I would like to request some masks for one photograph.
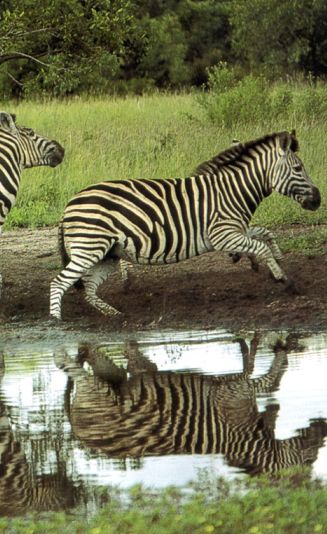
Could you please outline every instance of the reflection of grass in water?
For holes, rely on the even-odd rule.
[[[108,490],[104,488],[98,489],[94,499],[105,506],[86,522],[82,512],[74,514],[50,513],[40,519],[35,514],[28,518],[0,519],[0,531],[23,533],[28,532],[61,532],[96,534],[115,534],[119,532],[126,534],[181,534],[205,534],[216,533],[226,534],[237,533],[257,534],[269,532],[276,534],[304,534],[325,533],[327,522],[327,487],[321,482],[310,479],[309,471],[305,469],[294,469],[272,478],[260,477],[229,482],[224,479],[212,480],[206,484],[203,478],[194,488],[194,492],[189,493],[173,487],[158,491],[146,490],[139,486],[134,486],[127,494],[118,489],[112,488]]]
[[[50,366],[54,366],[53,361],[53,354],[48,352],[45,353],[41,350],[39,351],[27,349],[27,350],[7,352],[3,351],[5,370],[5,375],[14,374],[21,374],[23,370],[31,372],[40,368],[44,368]],[[24,343],[22,343],[22,348],[24,347]]]

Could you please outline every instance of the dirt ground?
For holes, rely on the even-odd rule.
[[[252,270],[246,258],[234,265],[226,253],[211,253],[177,264],[166,266],[133,267],[129,275],[129,285],[125,287],[119,275],[115,275],[102,286],[100,293],[102,297],[124,313],[119,319],[106,318],[90,307],[83,299],[83,290],[70,289],[63,299],[63,321],[61,328],[69,330],[82,329],[111,332],[175,328],[180,329],[199,329],[220,328],[232,330],[249,329],[305,329],[314,330],[327,328],[327,297],[326,284],[327,264],[327,249],[315,257],[297,253],[284,254],[283,266],[288,275],[294,279],[299,294],[293,295],[286,292],[282,284],[275,283],[263,265],[257,273]],[[48,316],[50,282],[60,270],[60,261],[57,249],[57,228],[48,228],[36,230],[20,230],[4,232],[0,239],[0,267],[3,277],[3,291],[0,310],[0,333],[11,327],[42,324],[47,324]],[[296,227],[296,231],[302,234],[310,231],[310,227]],[[287,233],[289,229],[283,228],[277,236]]]

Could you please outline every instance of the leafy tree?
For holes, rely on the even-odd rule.
[[[232,41],[233,49],[241,62],[253,70],[263,70],[273,76],[277,73],[287,72],[292,73],[304,66],[308,69],[314,71],[315,75],[325,73],[327,54],[326,50],[327,28],[327,3],[323,0],[290,0],[283,2],[276,0],[245,0],[241,3],[237,0],[232,0],[230,8],[230,22],[232,30]]]
[[[6,66],[6,75],[17,85],[23,87],[25,91],[44,90],[53,94],[61,94],[73,91],[82,86],[87,88],[92,78],[92,85],[96,86],[98,77],[111,78],[117,73],[124,54],[124,42],[132,27],[133,19],[130,0],[38,0],[5,0],[0,9],[0,67]]]
[[[203,83],[207,78],[206,69],[221,61],[231,60],[230,39],[230,27],[228,17],[229,12],[228,8],[229,2],[228,0],[217,2],[217,0],[185,0],[179,3],[177,12],[183,29],[186,35],[188,47],[186,57],[187,63],[192,71],[192,82],[198,85]]]
[[[262,72],[272,79],[282,74],[298,72],[311,73],[314,78],[327,74],[327,0],[203,0],[37,0],[0,0],[0,96],[5,97],[46,94],[59,95],[82,92],[110,92],[121,84],[121,88],[141,91],[149,87],[176,87],[191,85],[201,85],[208,80],[208,69],[223,62],[235,66],[239,74]]]
[[[315,78],[320,75],[325,75],[327,72],[327,4],[325,0],[305,0],[306,8],[305,16],[306,18],[306,24],[304,29],[307,42],[307,49],[301,56],[300,63],[300,67],[306,72],[312,73],[313,77]]]
[[[146,35],[146,46],[143,56],[140,61],[137,71],[141,76],[155,80],[159,87],[163,87],[171,85],[179,85],[189,81],[189,76],[187,67],[185,60],[187,49],[187,40],[177,16],[171,13],[168,13],[160,17],[155,18],[145,17],[142,21],[142,26]]]
[[[134,57],[135,61],[133,66],[136,70],[139,76],[152,77],[158,86],[169,85],[192,84],[201,85],[207,78],[206,69],[221,60],[226,59],[230,50],[228,34],[229,30],[227,6],[230,0],[221,1],[211,0],[137,0],[137,8],[136,12],[139,19],[138,27],[143,29],[145,39],[141,48]]]

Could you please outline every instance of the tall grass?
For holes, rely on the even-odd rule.
[[[259,99],[259,93],[264,91],[262,86],[254,80],[230,88],[224,92],[214,89],[200,97],[194,94],[157,94],[149,96],[119,99],[103,98],[96,99],[78,98],[65,101],[3,103],[2,108],[17,114],[17,122],[32,127],[37,131],[57,140],[66,148],[65,161],[55,169],[41,168],[24,171],[17,202],[6,221],[6,227],[54,225],[58,222],[68,200],[78,191],[89,184],[102,180],[133,178],[183,177],[191,174],[197,165],[230,145],[233,138],[247,141],[274,131],[296,128],[300,144],[300,154],[309,173],[322,192],[322,206],[316,213],[306,212],[295,203],[276,194],[263,203],[256,214],[255,222],[270,226],[295,222],[318,223],[327,222],[326,195],[327,184],[325,179],[327,118],[323,101],[327,102],[327,87],[321,87],[312,98],[313,87],[307,86],[290,87],[281,85],[264,89],[271,92],[269,101],[276,100],[275,109],[280,111],[273,114],[267,103],[267,95]],[[228,101],[233,121],[224,120]],[[309,103],[310,99],[316,111],[311,113]],[[248,107],[250,116],[243,110]],[[237,98],[243,92],[243,98]]]

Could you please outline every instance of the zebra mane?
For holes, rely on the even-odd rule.
[[[282,145],[290,141],[290,149],[294,152],[298,151],[299,145],[295,135],[294,129],[291,133],[285,131],[276,133],[269,134],[251,141],[244,143],[239,142],[219,153],[211,159],[202,163],[196,168],[195,173],[199,174],[216,172],[220,168],[235,161],[240,157],[248,154],[251,149],[257,147],[258,145],[266,143],[278,137],[279,137]]]

